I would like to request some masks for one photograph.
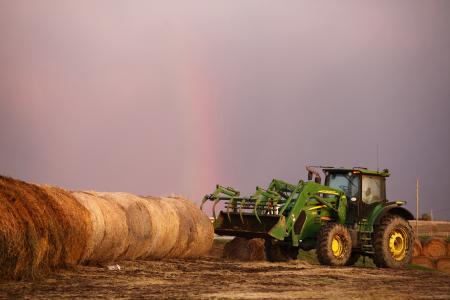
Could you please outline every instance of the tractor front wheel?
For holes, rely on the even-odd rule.
[[[317,247],[317,256],[320,263],[324,265],[341,266],[345,265],[348,261],[350,257],[351,253],[352,245],[352,241],[349,233],[347,229],[344,225],[335,223],[329,223],[321,228],[318,236]]]
[[[411,261],[413,249],[414,239],[411,227],[405,219],[396,215],[390,215],[383,218],[374,233],[374,247],[375,253],[373,258],[375,265],[379,267],[402,268]]]

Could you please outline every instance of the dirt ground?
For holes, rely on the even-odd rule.
[[[240,299],[271,299],[275,298],[310,299],[344,299],[353,298],[376,299],[384,298],[395,299],[450,299],[450,274],[433,271],[378,269],[357,267],[327,267],[309,264],[303,261],[294,261],[283,263],[255,262],[239,262],[218,258],[221,249],[217,248],[211,256],[197,260],[175,260],[120,262],[121,270],[109,270],[103,267],[80,267],[74,270],[57,272],[40,281],[30,282],[0,282],[0,298],[134,298],[157,298],[184,299],[188,298],[215,299],[229,298]]]

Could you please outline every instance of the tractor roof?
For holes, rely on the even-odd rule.
[[[370,170],[366,168],[358,167],[349,168],[339,167],[326,167],[322,168],[324,172],[338,173],[343,172],[349,172],[365,174],[370,175],[376,175],[386,177],[388,177],[390,174],[388,169],[385,169],[381,171],[374,170]]]

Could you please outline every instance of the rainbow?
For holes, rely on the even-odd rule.
[[[206,71],[205,64],[201,62],[192,61],[193,56],[188,54],[183,57],[190,58],[181,65],[180,79],[181,85],[178,96],[181,98],[182,106],[182,123],[184,136],[183,138],[187,143],[187,152],[185,156],[188,160],[182,173],[181,184],[185,191],[189,193],[188,197],[199,203],[203,195],[213,190],[217,179],[216,172],[220,168],[218,159],[219,155],[218,142],[218,132],[216,116],[218,115],[217,86],[214,82],[213,77]]]

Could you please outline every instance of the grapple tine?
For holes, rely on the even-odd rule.
[[[214,199],[213,208],[212,206],[213,217],[215,221],[216,219],[216,217],[215,208],[217,204],[220,200],[221,199],[217,197],[215,201]]]
[[[259,200],[256,200],[255,205],[254,212],[256,219],[260,222],[258,223],[262,223],[259,217],[257,210],[257,206],[261,200],[262,199],[257,199]]]
[[[242,223],[244,224],[244,222],[242,212],[243,214],[242,209],[245,204],[246,200],[245,197],[243,200],[242,198],[241,205],[239,208],[239,212],[240,218]]]
[[[254,208],[254,212],[256,219],[260,222],[258,223],[262,223],[259,217],[258,213],[257,208],[259,204],[263,199],[264,195],[261,193],[262,189],[258,186],[257,185],[255,196],[256,202],[255,200]]]
[[[200,207],[200,210],[203,210],[203,206],[205,202],[209,200],[209,196],[211,195],[205,195],[202,200]]]
[[[226,211],[229,222],[231,223],[230,210],[229,212],[230,204],[228,205],[227,206],[227,211]],[[234,200],[233,196],[230,201],[231,201],[231,203],[234,201]]]
[[[216,220],[216,213],[215,209],[218,202],[222,200],[229,200],[233,202],[235,197],[239,196],[240,192],[230,187],[225,187],[218,185],[216,185],[216,189],[213,193],[209,195],[205,195],[200,206],[200,209],[203,210],[203,206],[206,201],[211,200],[209,201],[214,201],[212,209],[212,212],[214,220]],[[221,194],[226,196],[221,198]],[[229,215],[228,209],[227,205],[227,211]]]

